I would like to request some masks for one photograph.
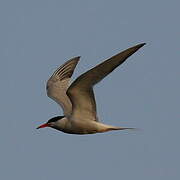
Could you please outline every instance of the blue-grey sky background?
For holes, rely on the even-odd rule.
[[[167,180],[180,178],[180,145],[179,141],[180,113],[180,37],[179,10],[180,4],[178,0],[153,0],[149,1],[141,0],[134,1],[130,0],[93,0],[89,1],[79,0],[15,0],[0,0],[0,46],[1,114],[0,137],[0,179],[7,180],[36,179],[41,180],[60,179],[67,180],[71,179],[82,180],[102,179],[107,180],[111,179],[136,180]],[[142,42],[148,43],[131,57],[121,66],[99,84],[95,88],[99,116],[102,121],[108,124],[131,127],[138,127],[141,131],[123,131],[81,136],[65,134],[49,128],[38,130],[34,129],[39,125],[45,122],[52,117],[63,113],[56,103],[47,97],[45,88],[46,82],[56,68],[67,60],[75,56],[81,56],[81,60],[74,73],[73,79],[90,68],[121,51]]]

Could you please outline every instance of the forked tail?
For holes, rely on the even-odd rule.
[[[137,128],[124,127],[120,127],[108,125],[102,123],[96,122],[96,123],[98,127],[98,131],[96,132],[105,132],[115,130],[134,130]]]
[[[116,130],[135,130],[137,128],[133,128],[123,127],[111,127],[107,129],[107,131]]]

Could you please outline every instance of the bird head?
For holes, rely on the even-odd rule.
[[[66,116],[58,116],[54,117],[50,119],[44,124],[43,124],[36,128],[37,129],[48,127],[50,127],[55,128],[55,127],[57,123],[57,121],[58,121],[65,117]]]

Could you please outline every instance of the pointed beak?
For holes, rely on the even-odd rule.
[[[36,128],[37,129],[48,127],[50,126],[48,125],[50,124],[47,123],[43,124]]]

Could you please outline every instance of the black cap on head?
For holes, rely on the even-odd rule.
[[[66,116],[57,116],[55,117],[54,117],[49,120],[48,119],[48,123],[53,122],[55,122],[65,117]]]

